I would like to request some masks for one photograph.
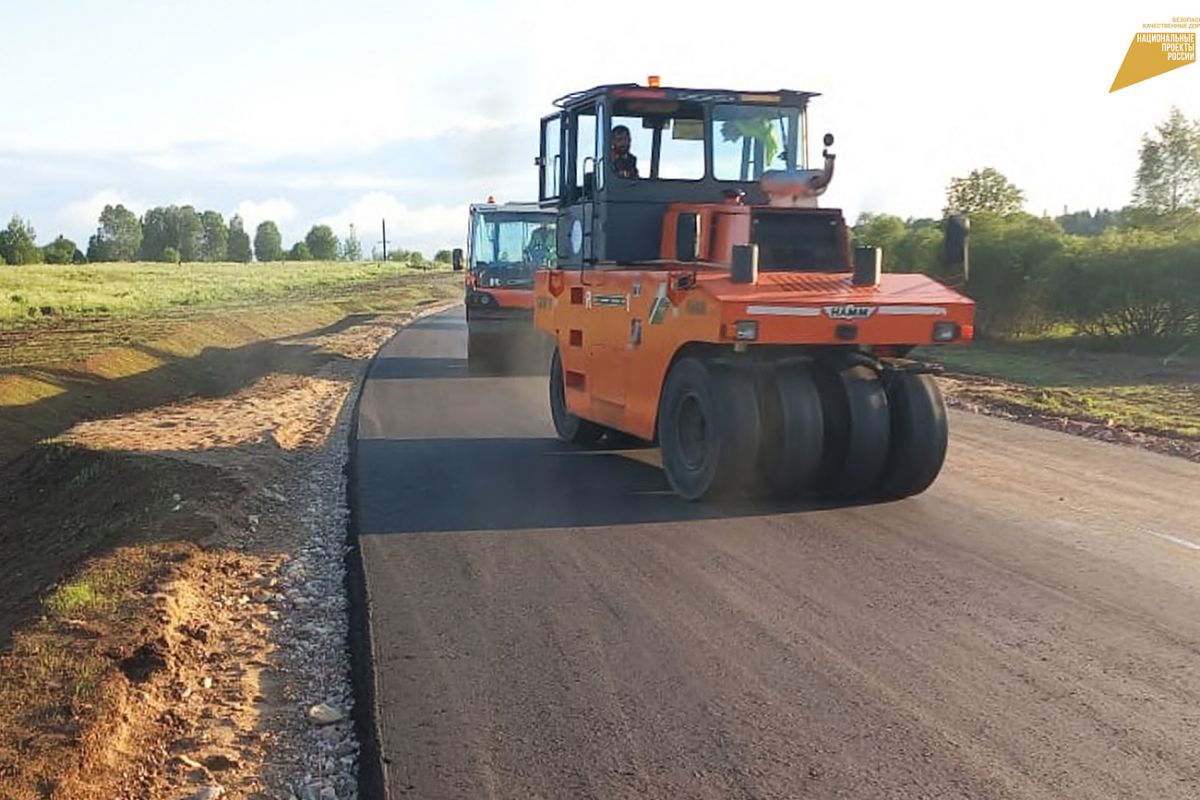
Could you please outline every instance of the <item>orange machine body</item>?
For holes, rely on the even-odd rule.
[[[667,259],[637,266],[603,265],[588,269],[547,269],[536,272],[534,324],[556,340],[563,367],[567,408],[577,416],[647,439],[654,439],[661,390],[670,366],[682,353],[700,347],[712,352],[778,357],[812,354],[824,349],[856,349],[879,356],[904,353],[913,346],[967,341],[973,335],[974,301],[923,274],[882,274],[877,284],[855,285],[852,272],[779,271],[761,272],[753,283],[734,283],[729,264],[733,245],[747,243],[753,207],[714,204],[705,206],[673,204],[663,223],[663,255],[672,252],[679,212],[700,213],[699,261],[684,263]],[[954,332],[952,341],[935,341],[935,325]],[[738,326],[755,331],[753,340],[738,338]]]

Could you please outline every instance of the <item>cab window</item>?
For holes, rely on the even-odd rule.
[[[592,197],[595,187],[595,166],[596,116],[593,109],[584,109],[573,114],[572,136],[573,140],[572,147],[573,160],[572,181],[574,188],[573,197],[578,198]]]
[[[630,142],[628,152],[636,166],[636,179],[675,180],[700,180],[705,174],[704,119],[702,107],[696,104],[674,101],[632,99],[615,102],[608,132],[609,144],[606,153],[610,178],[618,174],[612,167],[614,161],[623,158],[624,154],[613,149],[617,142],[614,133],[621,126],[628,130]],[[625,159],[623,165],[627,167],[632,163]]]
[[[560,177],[562,170],[561,145],[561,117],[556,115],[544,119],[542,125],[542,150],[539,161],[540,165],[541,187],[540,199],[554,199],[560,197]]]
[[[803,133],[800,128],[801,120],[798,108],[754,105],[724,104],[714,106],[712,123],[713,157],[713,174],[717,180],[744,181],[757,181],[766,170],[788,170],[805,167],[798,145]]]

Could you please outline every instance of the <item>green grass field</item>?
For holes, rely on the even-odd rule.
[[[914,354],[944,365],[949,372],[998,379],[997,383],[985,382],[963,389],[969,396],[1053,416],[1071,417],[1143,431],[1200,439],[1200,342],[1174,346],[1165,354],[1100,351],[1081,342],[1042,340],[1009,342],[976,341],[962,347],[924,348]]]
[[[174,309],[198,309],[247,304],[267,300],[327,295],[330,289],[374,283],[401,275],[422,274],[426,271],[397,263],[283,262],[266,264],[198,263],[189,264],[135,263],[80,265],[36,265],[0,267],[0,329],[12,329],[41,324],[53,318],[102,316],[118,318],[149,315]],[[428,272],[448,271],[448,267],[439,264]]]

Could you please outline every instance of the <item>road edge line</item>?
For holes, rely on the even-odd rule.
[[[390,797],[382,749],[377,700],[378,695],[371,632],[370,608],[365,571],[360,544],[357,493],[357,449],[360,407],[364,391],[381,351],[409,327],[423,318],[444,312],[462,303],[456,301],[423,310],[399,325],[392,336],[372,355],[355,388],[348,431],[349,441],[346,464],[342,467],[345,478],[347,516],[344,590],[348,600],[348,625],[347,644],[350,662],[350,679],[354,700],[352,717],[360,748],[357,780],[359,797],[365,800],[386,800]]]

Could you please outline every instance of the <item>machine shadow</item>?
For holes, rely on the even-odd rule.
[[[516,352],[499,354],[486,358],[472,358],[441,356],[390,356],[377,358],[371,369],[370,379],[377,380],[446,379],[548,375],[548,357],[539,352],[530,354]]]
[[[408,330],[448,330],[461,331],[465,335],[467,327],[465,317],[461,306],[455,306],[450,309],[421,319],[408,326]]]
[[[361,534],[502,531],[579,528],[724,519],[835,508],[830,504],[804,501],[772,502],[750,499],[691,503],[673,494],[661,469],[637,457],[647,451],[583,450],[549,438],[447,439],[369,439],[357,441],[350,492]]]

